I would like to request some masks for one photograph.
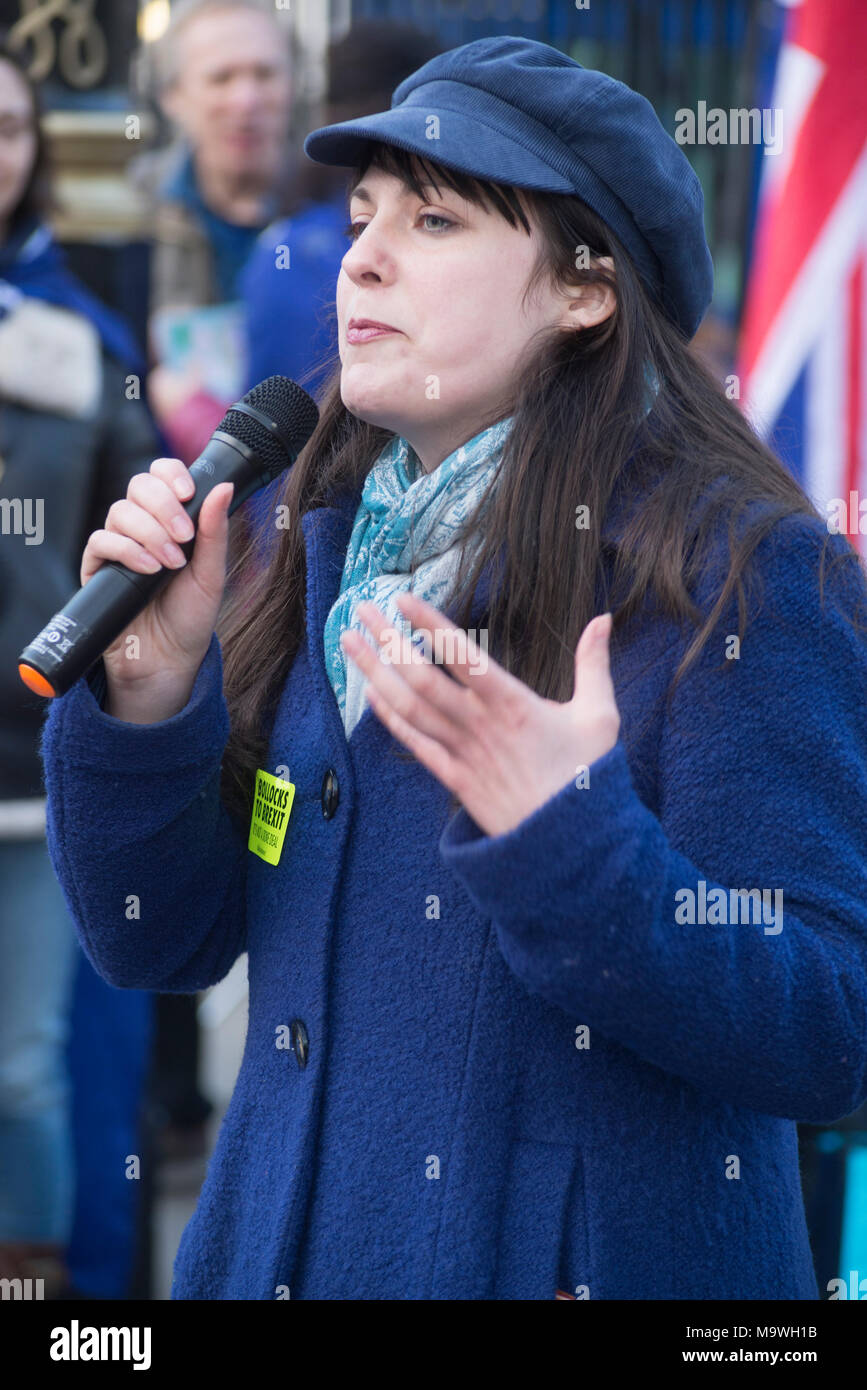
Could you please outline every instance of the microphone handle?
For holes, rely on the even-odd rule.
[[[19,656],[19,671],[27,687],[45,696],[61,696],[99,660],[104,651],[180,570],[164,567],[152,574],[137,572],[118,561],[106,561],[31,642]],[[244,444],[218,430],[189,470],[197,486],[193,497],[181,505],[193,521],[197,521],[204,499],[220,482],[233,481],[235,486],[229,510],[229,515],[253,493],[276,477]],[[195,536],[179,546],[189,562],[195,543]]]

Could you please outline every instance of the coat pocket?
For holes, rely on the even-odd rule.
[[[511,1144],[506,1189],[501,1210],[494,1298],[506,1300],[553,1300],[558,1288],[574,1293],[576,1284],[587,1283],[586,1269],[588,1245],[582,1157],[577,1146],[516,1138]]]

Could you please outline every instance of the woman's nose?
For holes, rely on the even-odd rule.
[[[393,274],[394,263],[393,256],[380,235],[373,235],[366,228],[364,232],[354,243],[343,257],[342,267],[348,276],[355,281],[359,281],[371,275],[381,279]]]
[[[363,226],[346,253],[342,263],[347,273],[354,279],[359,280],[366,275],[374,274],[380,278],[388,279],[394,276],[398,264],[400,227],[392,214],[390,218],[381,207]]]

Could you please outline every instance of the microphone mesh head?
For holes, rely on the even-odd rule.
[[[242,403],[256,409],[268,417],[272,427],[268,428],[259,421],[234,407],[228,410],[219,427],[253,450],[273,478],[295,460],[315,430],[319,417],[317,404],[295,381],[283,376],[272,376],[259,383],[243,397]]]

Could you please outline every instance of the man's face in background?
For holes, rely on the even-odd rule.
[[[268,15],[251,9],[225,9],[192,18],[178,34],[174,65],[175,79],[162,94],[163,109],[178,124],[201,162],[228,177],[266,178],[276,172],[284,148],[289,124],[292,90],[289,53],[285,33]]]

